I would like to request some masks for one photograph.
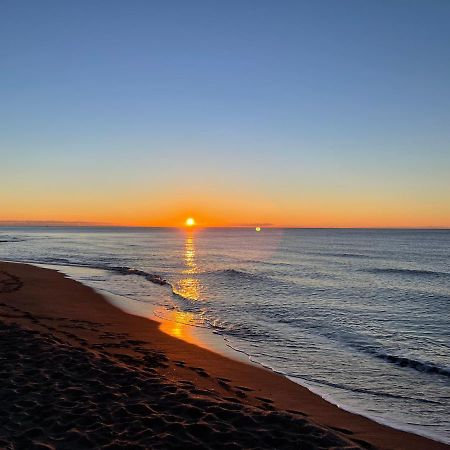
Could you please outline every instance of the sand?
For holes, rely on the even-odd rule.
[[[302,387],[270,371],[230,359],[162,333],[157,322],[127,314],[114,307],[95,291],[54,271],[22,264],[0,263],[0,449],[94,449],[197,448],[226,449],[250,448],[349,449],[365,448],[422,450],[449,449],[446,445],[409,433],[398,431],[342,410]]]

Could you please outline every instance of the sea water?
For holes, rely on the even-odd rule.
[[[228,346],[239,351],[253,361],[283,374],[343,408],[365,415],[383,423],[450,443],[450,230],[280,229],[200,229],[194,230],[143,228],[0,228],[0,259],[64,266],[70,275],[88,285],[116,295],[123,306],[137,312],[152,310],[152,314],[173,323],[172,334],[183,338],[183,329],[200,329],[214,333]]]

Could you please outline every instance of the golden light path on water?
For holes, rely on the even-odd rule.
[[[175,288],[176,293],[184,297],[195,301],[199,300],[201,285],[199,280],[193,276],[199,271],[196,260],[195,232],[188,230],[186,234],[183,257],[184,269],[182,270],[183,278],[176,283]],[[174,337],[202,346],[198,338],[195,334],[195,330],[194,326],[199,323],[193,313],[173,310],[169,310],[165,321],[160,325],[160,330]]]
[[[188,232],[185,243],[184,258],[184,263],[185,267],[182,272],[184,276],[177,284],[176,289],[179,294],[186,298],[198,301],[200,292],[200,283],[198,279],[192,276],[199,272],[196,261],[196,252],[194,236],[194,232]]]
[[[174,292],[179,295],[192,301],[202,302],[201,297],[205,298],[205,287],[197,277],[201,270],[198,265],[198,258],[196,246],[196,235],[201,231],[194,229],[186,223],[185,234],[184,249],[181,255],[184,267],[181,272],[182,278],[174,284]],[[190,312],[175,310],[167,310],[164,315],[164,321],[160,327],[162,331],[172,336],[197,345],[203,347],[209,348],[208,342],[204,342],[205,336],[202,332],[203,325],[198,314],[194,314]],[[283,233],[278,231],[268,239],[261,240],[263,233],[255,233],[261,237],[252,243],[252,251],[256,252],[254,257],[258,259],[265,259],[269,257],[277,247]],[[257,227],[261,232],[261,228]]]

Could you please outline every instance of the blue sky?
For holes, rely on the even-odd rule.
[[[247,203],[248,220],[301,225],[309,218],[323,216],[333,226],[333,215],[326,216],[330,198],[348,213],[334,224],[374,224],[399,225],[398,208],[405,207],[406,224],[450,226],[450,5],[449,1],[226,1],[2,1],[0,19],[0,143],[3,210],[0,219],[77,219],[134,222],[120,207],[92,212],[114,194],[123,202],[154,195],[153,206],[162,195],[177,208],[179,196],[189,194],[195,210],[212,206],[198,199],[204,190],[216,195],[225,209],[244,191],[249,196],[237,210],[229,210],[234,222]],[[251,216],[253,199],[269,206],[257,208]],[[136,221],[151,223],[152,213]],[[140,215],[137,204],[133,215]]]

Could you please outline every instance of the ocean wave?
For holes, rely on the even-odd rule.
[[[184,302],[183,306],[185,310],[189,310],[193,305],[193,299],[179,292],[174,285],[159,275],[151,273],[138,269],[132,268],[125,266],[110,266],[106,267],[104,266],[102,267],[96,267],[102,269],[107,270],[124,275],[133,275],[140,276],[153,283],[162,286],[167,286],[171,289],[172,295]]]
[[[417,276],[436,277],[450,277],[450,273],[444,272],[435,271],[427,270],[409,269],[387,268],[372,268],[370,269],[364,269],[365,273],[366,272],[377,274],[381,274],[404,275]]]
[[[254,259],[243,260],[239,259],[239,261],[246,263],[260,264],[261,265],[267,266],[286,267],[292,267],[295,265],[294,264],[286,262],[267,261]]]
[[[241,278],[250,279],[254,279],[269,278],[263,275],[255,274],[246,271],[235,269],[224,269],[222,270],[218,270],[211,273],[222,275],[225,275],[229,277]]]
[[[114,266],[112,267],[96,267],[108,270],[125,275],[134,275],[141,276],[153,283],[160,285],[169,285],[170,283],[159,275],[150,273],[139,269],[136,269],[125,266]]]
[[[335,383],[330,381],[326,381],[322,379],[318,379],[310,376],[305,375],[301,376],[289,374],[286,374],[290,378],[295,378],[304,380],[307,382],[311,382],[316,384],[328,386],[339,389],[352,392],[366,394],[373,396],[414,401],[422,403],[431,404],[442,404],[437,401],[424,398],[414,397],[407,396],[403,395],[380,391],[372,390],[374,389],[360,388],[340,383]]]
[[[229,268],[227,269],[209,270],[199,271],[194,274],[197,276],[203,276],[224,277],[235,280],[256,281],[261,281],[280,282],[276,278],[263,274],[258,274],[238,269]]]
[[[405,357],[393,355],[377,351],[378,350],[371,350],[367,352],[369,353],[377,358],[396,365],[403,368],[408,368],[416,370],[423,373],[441,375],[450,378],[450,368],[441,366],[430,362],[426,362],[413,359]]]
[[[370,258],[370,256],[361,254],[345,253],[336,253],[334,254],[330,254],[331,256],[347,258]]]
[[[106,265],[74,262],[64,258],[44,258],[37,260],[22,259],[21,262],[36,264],[65,265],[63,266],[79,267],[103,270],[125,275],[135,275],[143,277],[153,283],[160,285],[171,285],[169,282],[159,275],[150,273],[142,270],[133,268],[126,266],[112,266]],[[15,260],[21,260],[16,258]]]
[[[374,258],[376,257],[372,255],[368,255],[353,253],[313,253],[316,255],[322,256],[326,256],[342,258],[361,258],[365,259]]]
[[[23,259],[19,258],[11,259],[3,259],[10,261],[20,261],[25,263],[59,265],[75,267],[80,267],[103,270],[109,271],[125,275],[135,275],[143,277],[153,283],[160,285],[169,285],[171,286],[169,282],[159,275],[150,273],[142,270],[124,266],[113,266],[105,265],[74,262],[64,258],[56,258],[58,257],[47,258],[43,257],[38,260]]]
[[[5,236],[1,236],[0,239],[0,243],[11,243],[22,242],[26,240],[22,238],[11,237]]]
[[[444,376],[450,378],[450,367],[443,366],[432,362],[415,359],[404,356],[400,356],[389,353],[370,344],[358,342],[355,342],[355,338],[350,340],[354,342],[343,341],[348,345],[356,350],[388,363],[393,364],[399,367],[411,369],[427,374]],[[333,339],[334,336],[330,336],[326,334],[324,335]]]
[[[249,358],[249,360],[286,377],[292,380],[296,380],[319,385],[327,386],[347,391],[358,393],[367,394],[372,396],[415,401],[427,404],[441,404],[441,402],[429,399],[409,396],[364,388],[360,388],[341,383],[337,383],[327,380],[319,379],[309,375],[303,374],[302,375],[283,370],[279,370],[272,365],[261,360],[261,354],[252,355],[246,351],[239,348],[239,345],[234,344],[227,336],[223,336],[227,345],[234,350],[244,354]],[[299,384],[305,385],[304,383],[300,382]],[[307,388],[310,385],[306,384]]]

